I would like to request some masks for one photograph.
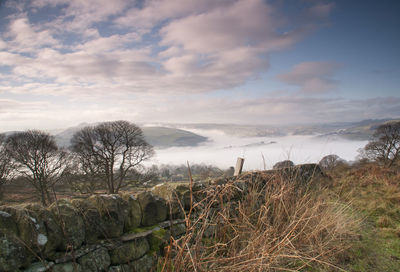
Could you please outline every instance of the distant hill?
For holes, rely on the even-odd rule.
[[[147,142],[156,147],[190,146],[195,146],[203,142],[207,141],[208,138],[196,134],[185,130],[173,128],[161,127],[143,127],[142,129]]]
[[[89,125],[91,124],[86,123],[82,123],[77,126],[73,127],[71,127],[61,132],[54,135],[58,146],[65,147],[69,147],[70,143],[70,140],[75,132],[84,127]]]
[[[377,127],[388,122],[400,121],[400,119],[380,119],[376,120],[370,119],[368,120],[364,120],[360,122],[354,123],[349,127],[345,128],[339,129],[335,131],[321,135],[320,137],[338,137],[350,140],[369,140]]]
[[[370,119],[357,122],[341,122],[320,124],[288,125],[277,126],[261,125],[220,124],[172,124],[166,123],[149,126],[141,126],[146,140],[155,147],[163,148],[174,147],[195,146],[208,140],[209,138],[187,131],[193,129],[207,131],[211,131],[215,130],[224,132],[225,134],[243,138],[252,137],[279,137],[291,135],[312,135],[319,138],[343,139],[352,140],[369,140],[376,127],[387,122],[400,121],[400,118],[396,119]],[[56,141],[59,146],[68,147],[70,144],[70,140],[73,134],[84,126],[96,124],[82,123],[75,127],[71,127],[55,134]],[[270,144],[267,142],[257,142],[250,144],[251,146]],[[10,134],[14,132],[4,132]]]
[[[168,127],[182,127],[190,129],[211,130],[216,130],[221,131],[228,135],[239,137],[277,137],[286,135],[285,131],[279,127],[266,125],[247,125],[225,124],[217,124],[202,123],[198,124],[168,124]]]
[[[165,148],[170,147],[181,146],[195,146],[203,142],[207,141],[208,138],[204,137],[188,131],[174,128],[160,127],[141,127],[147,142],[155,147]],[[70,140],[75,132],[89,124],[84,123],[77,126],[69,128],[55,135],[56,142],[59,146],[68,147],[70,144]]]
[[[400,119],[370,119],[357,122],[341,122],[317,124],[306,124],[302,125],[300,124],[276,126],[260,125],[246,125],[224,124],[187,124],[175,125],[178,126],[194,129],[213,130],[219,130],[229,135],[240,137],[276,137],[292,135],[314,135],[319,138],[323,137],[336,138],[343,138],[349,140],[369,140],[376,127],[387,122],[396,121],[400,121]]]

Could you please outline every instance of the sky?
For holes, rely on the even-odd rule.
[[[53,129],[69,127],[84,122],[126,120],[136,123],[224,123],[273,125],[301,123],[351,122],[365,119],[400,118],[400,1],[294,0],[29,0],[0,0],[0,131],[31,129]]]

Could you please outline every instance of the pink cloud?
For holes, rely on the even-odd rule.
[[[178,94],[209,92],[238,86],[256,77],[269,68],[268,54],[274,51],[289,48],[304,37],[309,24],[301,25],[284,33],[279,30],[286,26],[290,18],[286,18],[274,5],[262,0],[206,0],[202,1],[190,0],[146,0],[139,9],[129,0],[110,1],[46,0],[36,0],[25,6],[39,10],[47,6],[63,7],[60,11],[61,15],[48,22],[29,22],[23,10],[18,18],[10,23],[9,39],[4,42],[8,53],[2,61],[11,67],[13,76],[19,79],[21,85],[9,92],[48,92],[52,95],[71,93],[87,93],[103,95],[108,89],[119,93]],[[97,21],[107,23],[111,34],[105,36],[96,25]],[[71,34],[78,37],[73,44],[62,44],[63,34]],[[43,84],[41,89],[30,89],[25,86],[38,81],[50,81],[50,84]],[[27,56],[17,50],[23,50],[34,53]],[[309,82],[318,86],[318,82]],[[146,34],[142,31],[150,31]]]
[[[338,82],[332,79],[335,73],[340,67],[339,63],[325,62],[303,62],[292,67],[291,71],[277,75],[276,78],[281,81],[289,84],[294,85],[299,87],[301,92],[310,93],[320,93],[328,91],[334,89]]]
[[[29,23],[27,18],[17,18],[12,21],[9,26],[9,32],[5,36],[12,40],[8,42],[7,49],[10,49],[10,51],[21,52],[33,52],[39,48],[46,46],[53,46],[57,47],[60,43],[54,38],[49,30],[43,30],[34,27]]]

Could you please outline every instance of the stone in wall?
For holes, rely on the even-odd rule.
[[[132,270],[134,269],[129,266],[130,265],[125,264],[124,265],[110,266],[108,270],[108,272],[137,272]],[[148,271],[150,271],[149,269]]]
[[[52,267],[52,271],[50,272],[84,272],[81,267],[80,264],[73,262],[66,262],[68,263],[57,264]]]
[[[186,227],[185,223],[180,223],[182,224],[176,224],[170,227],[170,231],[172,236],[176,239],[182,235],[186,233]]]
[[[142,212],[142,226],[152,226],[163,221],[167,219],[167,208],[165,200],[153,195],[151,192],[144,192],[138,195],[138,199]]]
[[[17,234],[18,232],[15,216],[15,213],[10,212],[10,208],[5,206],[1,206],[0,209],[0,229],[7,233]]]
[[[43,272],[48,271],[53,267],[54,263],[53,262],[41,261],[37,261],[39,262],[32,263],[28,268],[23,271],[26,272]]]
[[[190,208],[191,202],[190,193],[190,189],[189,185],[180,185],[176,187],[176,191],[180,194],[181,202],[185,210],[189,210]]]
[[[61,241],[60,250],[71,250],[71,247],[76,248],[82,245],[85,239],[85,228],[84,224],[83,219],[79,213],[74,207],[71,203],[65,200],[61,200],[56,203],[54,203],[48,208],[53,214],[59,226],[61,227],[64,238]]]
[[[140,258],[146,254],[149,251],[150,247],[148,242],[146,238],[144,237],[142,238],[138,238],[130,242],[123,243],[123,244],[114,249],[110,250],[111,263],[115,265],[116,264],[124,264],[134,260],[136,260]]]
[[[140,259],[136,261],[132,262],[132,264],[130,265],[133,269],[134,272],[149,272],[154,267],[157,260],[156,260],[155,256],[152,256],[147,254]]]
[[[10,215],[8,219],[14,220],[16,227],[16,232],[15,229],[12,230],[19,238],[25,246],[29,249],[27,258],[30,260],[34,260],[37,256],[41,256],[44,250],[48,240],[47,235],[46,229],[42,221],[38,219],[35,213],[22,208],[23,207],[3,207],[2,212]],[[11,231],[11,229],[8,230]]]
[[[168,216],[169,219],[173,219],[184,218],[184,205],[185,205],[182,201],[182,197],[181,193],[168,184],[166,183],[162,183],[151,188],[151,193],[154,195],[166,200]]]
[[[78,210],[83,219],[84,224],[85,228],[85,244],[94,244],[98,242],[101,237],[106,237],[105,233],[104,228],[101,222],[102,222],[101,214],[94,204],[85,199],[75,199],[71,200],[71,204]]]
[[[18,268],[26,267],[30,264],[30,260],[28,257],[28,253],[26,248],[20,239],[16,235],[11,233],[7,233],[0,229],[0,271],[8,272],[9,271],[18,271]],[[0,217],[2,216],[0,213]]]
[[[83,271],[89,271],[93,272],[102,271],[106,271],[109,266],[111,265],[110,256],[107,249],[103,247],[101,247],[83,256],[78,259],[78,263],[80,264]]]
[[[62,231],[60,227],[57,223],[56,219],[52,213],[39,204],[28,204],[24,207],[28,213],[32,215],[37,221],[39,225],[44,227],[45,234],[42,232],[41,234],[46,236],[40,236],[40,238],[44,244],[44,249],[43,253],[45,257],[52,257],[57,248],[60,248],[62,243],[63,237]]]
[[[124,200],[118,195],[95,195],[97,196],[92,196],[87,200],[90,202],[97,208],[101,215],[101,225],[103,228],[104,234],[104,238],[113,238],[121,236],[123,234],[125,222],[129,216],[129,208],[128,203]]]
[[[124,194],[126,195],[122,195],[122,197],[128,204],[128,216],[125,222],[125,231],[129,231],[141,225],[142,215],[142,211],[139,202],[135,196],[128,194]]]

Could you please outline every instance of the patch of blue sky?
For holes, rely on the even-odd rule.
[[[74,46],[81,44],[82,38],[83,37],[79,34],[71,32],[64,32],[62,33],[54,34],[54,38],[55,38],[61,42],[62,46],[61,48],[56,48],[62,53],[70,53],[74,51],[72,48]]]
[[[7,1],[0,1],[0,33],[6,32],[8,29],[8,25],[10,18],[13,14],[13,10],[7,7],[6,2]]]
[[[27,10],[28,17],[31,24],[42,24],[51,22],[56,19],[63,16],[64,14],[64,9],[68,7],[68,5],[66,4],[58,4],[56,5],[47,5],[41,8],[35,8],[29,7]]]
[[[108,18],[108,20],[99,22],[97,22],[93,23],[93,27],[97,29],[99,32],[100,36],[104,37],[108,37],[114,35],[123,35],[131,32],[133,30],[131,30],[127,28],[120,28],[115,26],[112,22],[113,17]]]
[[[40,78],[32,76],[33,77],[25,76],[19,76],[17,80],[13,80],[9,85],[11,87],[19,87],[23,86],[27,83],[33,83],[38,85],[43,84],[44,86],[49,84],[53,84],[57,85],[60,83],[57,83],[55,78],[50,77],[44,78],[44,75],[41,75]]]
[[[13,66],[10,66],[0,65],[0,75],[10,75],[12,74]]]
[[[400,1],[385,1],[392,5],[379,4],[375,1],[365,1],[361,3],[354,1],[335,1],[335,7],[329,24],[318,30],[302,41],[296,44],[292,50],[272,53],[270,59],[271,66],[269,73],[275,75],[289,70],[293,66],[299,63],[309,61],[323,61],[340,63],[342,66],[332,78],[339,81],[338,90],[348,98],[373,97],[380,93],[378,89],[383,89],[393,95],[399,94],[398,88],[400,73],[397,69],[400,56],[400,37],[399,33],[400,25],[400,17],[397,13],[400,9]],[[372,71],[381,71],[378,75]],[[399,7],[396,11],[393,5]]]

